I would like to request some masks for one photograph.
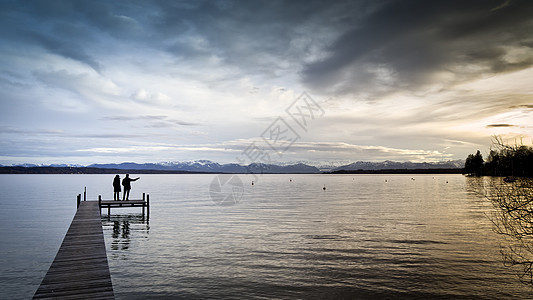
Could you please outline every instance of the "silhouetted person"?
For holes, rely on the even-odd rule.
[[[120,176],[118,175],[117,174],[114,178],[113,182],[114,192],[114,199],[115,201],[119,201],[120,200],[120,196],[119,195],[121,191],[121,187]]]
[[[131,181],[135,181],[141,178],[139,177],[133,179],[129,177],[129,174],[126,174],[126,177],[122,180],[122,184],[124,187],[123,200],[129,200],[129,195],[131,188]]]

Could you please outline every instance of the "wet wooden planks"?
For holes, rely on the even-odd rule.
[[[53,262],[35,294],[34,299],[58,298],[65,299],[114,299],[114,294],[108,264],[101,222],[100,209],[97,201],[82,201],[77,211],[60,248]]]

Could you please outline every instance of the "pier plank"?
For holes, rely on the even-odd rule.
[[[38,299],[115,299],[109,270],[101,221],[99,205],[97,201],[82,201],[80,205],[60,248],[52,264],[42,281],[33,298]]]

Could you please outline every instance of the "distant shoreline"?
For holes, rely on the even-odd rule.
[[[0,169],[0,174],[122,174],[126,173],[143,174],[225,174],[221,172],[199,172],[191,171],[169,170],[132,169],[112,169],[104,168],[82,167],[32,167],[10,166],[2,166]],[[285,173],[265,172],[262,174],[463,174],[463,168],[447,168],[445,169],[390,169],[368,170],[341,170],[329,172],[313,173],[306,173],[302,172],[296,173]],[[241,173],[227,173],[230,174],[243,174]]]
[[[327,172],[327,174],[463,174],[464,172],[462,168],[444,168],[440,169],[390,169],[368,170],[340,170],[331,172]]]

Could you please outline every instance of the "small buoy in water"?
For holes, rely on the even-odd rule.
[[[254,181],[252,181],[251,183],[252,187],[254,185]]]
[[[324,183],[323,191],[324,190],[326,190],[326,187]]]
[[[388,182],[386,178],[385,181],[386,182]]]
[[[448,181],[445,182],[448,183]]]
[[[290,182],[292,182],[292,178],[290,178]]]

